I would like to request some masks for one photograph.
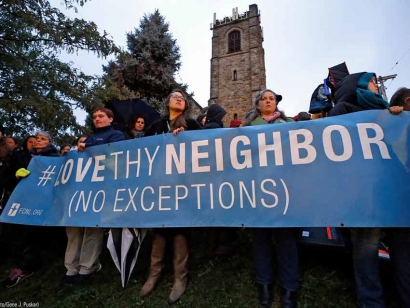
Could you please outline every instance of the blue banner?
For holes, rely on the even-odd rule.
[[[361,112],[342,116],[311,121],[249,127],[182,132],[177,136],[166,134],[92,147],[81,153],[73,151],[64,157],[34,157],[28,168],[32,174],[20,182],[10,198],[0,220],[4,222],[37,225],[121,227],[185,227],[192,226],[297,227],[350,226],[410,227],[410,214],[409,135],[410,115],[407,111],[395,117],[386,110]]]

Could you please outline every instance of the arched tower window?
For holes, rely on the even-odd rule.
[[[241,38],[240,31],[237,30],[231,31],[228,36],[228,51],[229,53],[236,52],[241,50]]]
[[[237,72],[235,69],[233,72],[233,81],[237,81],[238,80],[237,77]]]

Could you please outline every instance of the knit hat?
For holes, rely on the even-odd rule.
[[[50,133],[46,131],[39,131],[35,134],[37,135],[35,136],[40,135],[44,136],[48,138],[50,143],[51,144],[53,140],[52,141],[52,137]]]

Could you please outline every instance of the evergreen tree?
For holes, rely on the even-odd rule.
[[[135,28],[134,31],[127,33],[127,51],[123,51],[118,55],[116,60],[111,62],[104,69],[108,77],[114,81],[122,96],[117,98],[133,98],[130,96],[137,96],[145,99],[158,108],[158,102],[167,96],[172,89],[177,87],[187,89],[187,84],[179,84],[175,81],[174,77],[181,65],[179,48],[176,42],[169,30],[169,25],[159,11],[155,10],[153,14],[146,15],[141,19],[139,28]]]
[[[57,143],[67,139],[69,135],[78,135],[83,128],[77,123],[73,112],[75,108],[90,110],[106,96],[105,91],[110,87],[104,87],[105,81],[92,76],[88,76],[68,63],[62,62],[58,57],[61,51],[71,53],[83,50],[94,52],[98,57],[105,57],[110,54],[118,51],[112,40],[107,37],[107,33],[100,34],[95,23],[75,18],[71,20],[45,0],[0,0],[0,121],[6,128],[9,135],[24,137],[38,129],[48,130],[56,137]],[[86,0],[65,0],[66,9],[76,9],[75,4],[83,5]]]

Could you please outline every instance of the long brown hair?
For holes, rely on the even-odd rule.
[[[169,102],[171,98],[171,97],[174,93],[178,93],[182,96],[184,97],[185,107],[182,113],[172,120],[170,122],[170,131],[172,131],[178,128],[182,127],[187,128],[187,125],[185,117],[186,113],[189,111],[190,107],[189,101],[184,93],[181,89],[174,89],[167,97],[165,101],[165,117],[169,119],[170,114],[169,107]]]

